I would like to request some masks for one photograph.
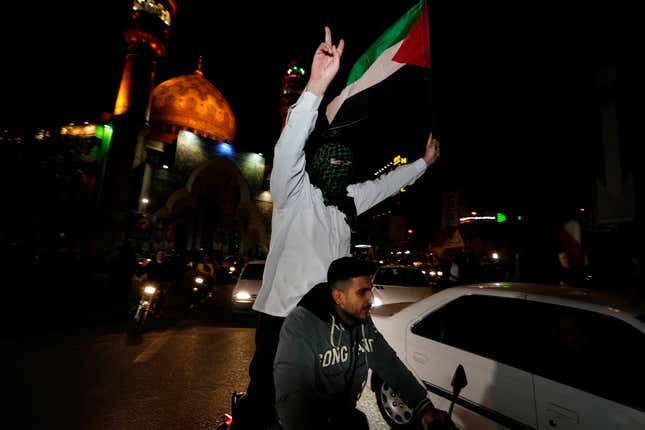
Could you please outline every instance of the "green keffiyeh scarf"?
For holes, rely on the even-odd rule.
[[[329,142],[320,146],[315,153],[308,169],[311,183],[322,191],[324,203],[329,206],[330,205],[335,206],[346,215],[346,220],[352,231],[356,231],[356,209],[353,198],[348,197],[346,187],[352,183],[353,176],[352,151],[348,146],[339,143]],[[336,165],[330,161],[332,158],[336,160]]]

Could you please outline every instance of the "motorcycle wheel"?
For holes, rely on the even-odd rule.
[[[389,426],[394,430],[405,430],[421,428],[417,418],[414,417],[413,410],[407,406],[389,384],[381,380],[377,375],[373,375],[372,384],[379,410],[382,416]]]
[[[140,334],[143,330],[144,324],[148,313],[148,309],[140,304],[139,304],[136,310],[133,314],[132,318],[130,318],[128,326],[128,330],[130,334],[135,335]]]
[[[140,313],[139,320],[138,318],[137,325],[137,330],[138,332],[142,332],[146,321],[149,314],[150,310],[149,308],[143,308]]]

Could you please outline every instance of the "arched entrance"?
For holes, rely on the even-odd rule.
[[[255,196],[251,195],[248,183],[235,163],[223,156],[205,162],[195,169],[187,181],[186,186],[175,191],[168,199],[164,207],[154,214],[162,222],[165,230],[174,230],[173,245],[177,250],[207,250],[221,255],[238,254],[255,256],[258,250],[268,250],[268,228],[255,203]]]

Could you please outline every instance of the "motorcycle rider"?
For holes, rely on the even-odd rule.
[[[141,283],[148,281],[156,283],[158,290],[157,304],[154,311],[154,316],[160,316],[162,307],[165,302],[168,291],[174,282],[175,276],[172,265],[167,258],[166,251],[163,249],[158,249],[155,253],[155,258],[145,266],[145,270],[143,275],[140,279]]]
[[[211,258],[209,254],[204,254],[201,261],[197,265],[195,271],[196,275],[202,277],[207,285],[211,285],[215,281],[216,277],[216,263]]]
[[[285,430],[315,429],[319,430],[338,429],[369,430],[366,415],[355,407],[366,382],[369,368],[388,381],[406,404],[412,405],[417,419],[424,430],[454,428],[447,412],[434,408],[425,388],[407,368],[375,327],[370,315],[373,297],[371,276],[375,268],[369,263],[354,257],[341,257],[332,262],[327,273],[327,282],[319,283],[304,296],[282,325],[278,347],[274,363],[274,376],[276,391],[276,409],[281,427]]]

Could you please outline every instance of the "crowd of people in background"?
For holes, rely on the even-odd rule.
[[[46,246],[35,246],[26,241],[0,242],[0,254],[5,278],[1,292],[6,309],[5,317],[12,321],[26,320],[35,326],[39,320],[64,325],[70,322],[77,324],[85,318],[100,318],[102,314],[121,315],[125,318],[136,295],[136,289],[145,278],[163,282],[166,292],[179,293],[186,286],[184,280],[196,272],[198,266],[206,268],[207,273],[215,279],[220,273],[220,266],[224,256],[208,250],[183,251],[185,250],[149,247],[147,252],[141,251],[145,248],[135,240],[127,239],[116,242],[111,248],[99,246],[96,242],[73,240],[61,236]],[[27,313],[20,303],[29,303]]]
[[[13,306],[17,301],[28,299],[33,312],[52,312],[61,317],[74,318],[75,312],[56,312],[56,308],[76,308],[79,304],[88,303],[113,306],[127,305],[130,299],[134,276],[142,269],[141,262],[154,257],[154,253],[141,254],[134,241],[123,240],[111,249],[103,249],[94,242],[84,243],[62,239],[47,247],[35,247],[26,242],[3,242],[1,260],[5,268],[4,273],[7,278],[2,291],[8,308],[7,315],[18,312]],[[552,244],[541,248],[517,249],[495,262],[491,258],[485,259],[468,248],[432,258],[439,261],[447,285],[453,285],[489,281],[520,281],[562,283],[579,287],[621,291],[630,288],[637,291],[641,277],[640,260],[634,250],[613,250],[601,253],[593,249],[586,250],[586,264],[574,266],[562,248]],[[168,249],[164,255],[172,269],[175,285],[181,285],[185,273],[194,269],[191,263],[196,265],[205,256],[203,251],[185,251]],[[208,254],[218,276],[225,255],[213,251]],[[446,276],[452,273],[449,283]]]

